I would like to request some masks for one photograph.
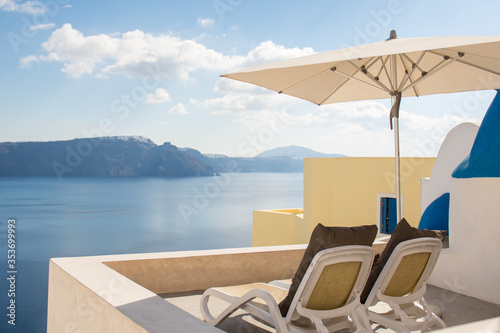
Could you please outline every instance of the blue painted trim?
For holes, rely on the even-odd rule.
[[[440,230],[449,230],[449,215],[450,193],[445,193],[435,200],[427,207],[422,216],[418,227],[419,229]]]
[[[500,177],[500,95],[497,89],[497,93],[486,113],[479,129],[470,153],[457,167],[452,174],[452,178],[481,178],[483,177],[496,178]]]

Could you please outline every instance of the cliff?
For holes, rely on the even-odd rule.
[[[109,137],[82,139],[77,139],[66,141],[40,142],[10,142],[0,143],[0,176],[98,176],[121,176],[125,177],[140,176],[182,177],[187,176],[209,176],[214,174],[213,168],[196,159],[169,143],[159,146],[150,140],[142,137]]]
[[[105,137],[46,142],[8,142],[0,143],[0,177],[23,176],[56,176],[60,178],[66,176],[91,177],[107,177],[111,176],[128,177],[140,176],[147,177],[174,177],[211,176],[215,173],[235,172],[303,172],[303,157],[327,157],[344,155],[327,155],[301,147],[292,146],[274,149],[253,157],[229,157],[224,155],[204,154],[192,148],[184,148],[180,149],[169,143],[159,146],[147,138],[135,136],[116,136],[114,137]]]

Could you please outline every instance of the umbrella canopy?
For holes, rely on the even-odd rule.
[[[444,37],[398,38],[394,36],[385,41],[326,52],[268,64],[225,74],[220,76],[258,85],[282,93],[304,99],[319,105],[340,102],[387,98],[401,91],[403,97],[469,91],[473,90],[498,88],[500,80],[491,86],[487,86],[487,82],[479,82],[478,78],[490,73],[500,76],[500,37]]]
[[[500,89],[500,37],[444,37],[398,38],[395,31],[391,31],[390,39],[380,42],[346,48],[268,64],[225,74],[220,76],[258,85],[285,94],[297,97],[320,105],[341,102],[376,99],[393,98],[393,106],[390,113],[391,125],[394,116],[396,170],[397,220],[401,217],[399,162],[399,106],[402,97],[492,89]],[[493,80],[489,75],[495,76]]]

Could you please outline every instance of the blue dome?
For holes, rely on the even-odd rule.
[[[500,177],[500,95],[497,89],[497,94],[488,109],[480,127],[470,153],[458,166],[452,174],[452,178],[461,178]]]
[[[450,193],[446,193],[436,199],[427,207],[422,216],[418,227],[419,229],[440,230],[444,230],[448,231],[449,227],[449,213]]]

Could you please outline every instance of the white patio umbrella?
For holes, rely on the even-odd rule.
[[[250,83],[312,102],[318,105],[350,101],[392,98],[393,104],[390,113],[390,125],[394,117],[396,190],[397,206],[397,220],[401,220],[399,149],[399,108],[402,97],[492,89],[500,89],[500,37],[442,37],[398,38],[394,29],[387,40],[380,42],[330,51],[268,64],[221,75],[220,76]]]

